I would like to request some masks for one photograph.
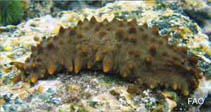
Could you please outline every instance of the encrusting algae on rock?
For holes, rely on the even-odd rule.
[[[166,35],[163,37],[159,36],[157,27],[149,28],[146,24],[139,26],[136,21],[136,19],[128,20],[122,20],[115,18],[111,21],[105,19],[101,22],[97,21],[94,16],[89,19],[86,18],[78,21],[78,23],[75,27],[67,28],[60,27],[59,33],[56,35],[41,41],[37,46],[32,47],[32,52],[31,57],[27,59],[25,63],[14,62],[14,65],[23,72],[15,78],[15,82],[19,79],[32,83],[36,83],[38,79],[48,77],[48,74],[53,75],[65,68],[70,72],[73,72],[77,74],[82,70],[98,70],[110,74],[118,74],[125,79],[141,85],[143,84],[151,88],[159,88],[157,87],[171,88],[174,90],[180,91],[184,96],[188,96],[190,92],[198,87],[200,77],[200,71],[196,66],[198,59],[198,57],[187,55],[187,49],[184,47],[178,47],[175,45],[169,45],[168,41],[171,35]]]

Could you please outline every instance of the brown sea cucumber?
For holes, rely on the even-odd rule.
[[[54,75],[58,71],[64,68],[70,72],[75,72],[76,74],[85,69],[92,70],[100,70],[106,73],[115,73],[126,79],[140,84],[144,84],[152,88],[161,87],[170,88],[181,91],[183,95],[189,95],[190,92],[198,86],[200,75],[199,76],[200,71],[196,66],[198,58],[193,56],[187,56],[187,49],[183,47],[178,47],[174,45],[169,45],[168,40],[169,36],[162,37],[158,35],[158,30],[156,27],[148,28],[147,25],[139,26],[135,19],[129,22],[115,19],[110,22],[106,20],[102,22],[97,22],[94,16],[89,20],[79,21],[77,26],[65,29],[61,27],[58,35],[55,36],[42,41],[38,46],[32,48],[32,52],[31,57],[27,59],[25,63],[15,62],[15,66],[22,71],[22,74],[13,79],[16,80],[21,79],[32,83],[36,83],[38,79],[46,77],[49,75]]]

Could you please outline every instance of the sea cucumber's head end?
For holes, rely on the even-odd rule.
[[[19,82],[21,79],[20,75],[18,75],[12,78],[12,82],[15,83]]]

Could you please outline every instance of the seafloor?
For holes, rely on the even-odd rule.
[[[191,10],[196,10],[198,11],[206,9],[206,11],[211,10],[209,1],[200,1],[184,0],[187,2],[181,2],[175,1],[164,2],[158,1],[154,2],[140,1],[129,1],[103,2],[103,5],[96,5],[89,6],[84,3],[76,6],[70,5],[65,12],[60,6],[65,4],[60,3],[59,4],[52,14],[49,10],[54,6],[49,5],[48,2],[38,3],[32,9],[28,13],[35,13],[33,18],[31,16],[26,20],[17,25],[0,26],[0,108],[0,112],[146,112],[150,111],[169,112],[173,111],[178,112],[183,112],[188,111],[193,112],[198,111],[207,112],[211,112],[211,48],[210,35],[211,33],[210,20],[200,18],[201,22],[197,22],[195,13]],[[45,80],[39,80],[36,84],[32,85],[25,82],[20,81],[14,84],[11,80],[18,72],[16,68],[10,64],[14,61],[23,62],[31,55],[30,47],[38,45],[34,38],[35,37],[41,40],[44,38],[57,34],[60,26],[67,27],[71,27],[77,25],[77,21],[81,18],[95,16],[101,18],[113,19],[114,15],[122,19],[131,19],[136,18],[139,25],[147,24],[149,26],[157,26],[159,29],[159,34],[164,35],[170,33],[172,37],[170,43],[176,43],[179,45],[186,46],[189,50],[189,52],[203,59],[196,65],[201,69],[203,76],[198,87],[193,94],[190,95],[191,98],[202,98],[206,101],[202,104],[188,104],[188,100],[176,92],[169,89],[156,89],[152,90],[145,87],[139,87],[118,77],[112,77],[101,72],[89,71],[84,71],[79,74],[69,73],[65,71],[52,76]]]

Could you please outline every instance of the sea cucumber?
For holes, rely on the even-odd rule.
[[[123,78],[141,85],[143,84],[151,88],[159,88],[157,87],[171,88],[176,91],[180,91],[184,96],[188,96],[190,92],[198,87],[200,77],[200,71],[196,66],[198,59],[198,57],[187,55],[187,49],[184,47],[179,47],[175,45],[169,45],[168,40],[170,36],[168,35],[163,37],[159,36],[157,27],[150,28],[146,25],[139,26],[134,18],[132,21],[125,21],[114,19],[109,23],[106,19],[102,22],[97,22],[94,16],[89,20],[85,19],[84,21],[80,20],[76,26],[72,28],[60,28],[58,35],[42,40],[39,45],[32,47],[32,52],[31,57],[27,59],[25,63],[14,62],[14,65],[23,72],[13,79],[16,81],[21,80],[30,82],[31,83],[36,83],[38,79],[44,78],[66,68],[67,71],[76,73],[77,74],[82,70],[99,70],[109,74],[118,74]]]

